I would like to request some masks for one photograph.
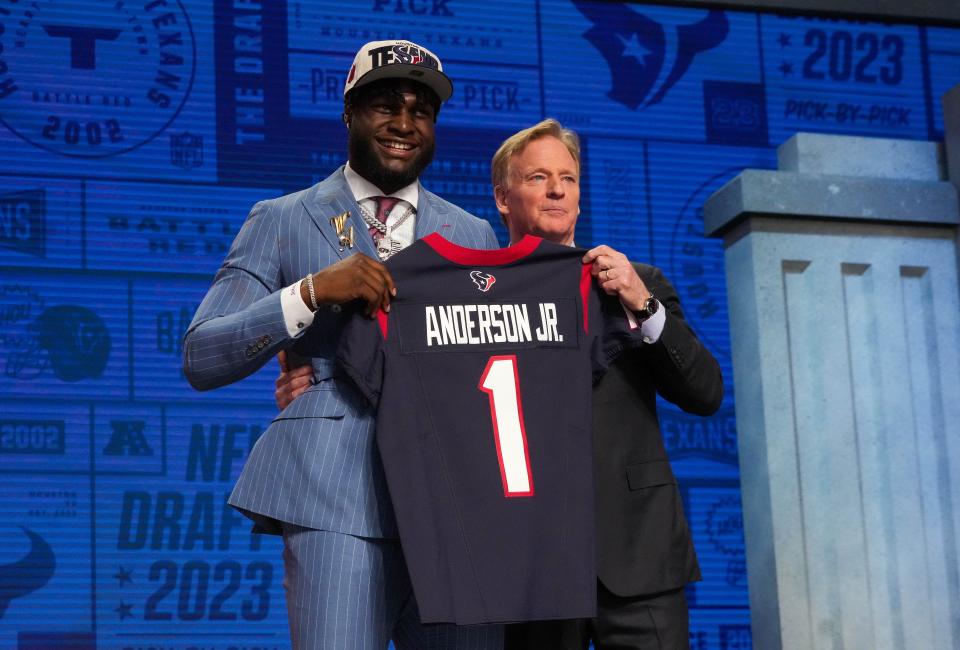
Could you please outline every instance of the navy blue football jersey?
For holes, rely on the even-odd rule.
[[[591,381],[621,350],[640,343],[639,328],[632,329],[620,302],[599,290],[581,259],[585,251],[529,237],[500,251],[459,248],[435,233],[415,243],[386,263],[399,289],[389,311],[369,320],[359,311],[351,317],[341,339],[338,357],[342,367],[378,410],[377,440],[422,621],[468,624],[595,616],[596,598],[591,429]]]

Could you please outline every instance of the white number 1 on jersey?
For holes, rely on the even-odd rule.
[[[534,491],[529,459],[517,368],[516,355],[490,356],[477,387],[488,395],[498,458],[505,497],[533,496]]]

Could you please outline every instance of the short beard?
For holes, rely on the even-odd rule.
[[[374,150],[374,141],[367,136],[358,135],[351,129],[348,138],[349,159],[352,168],[359,174],[386,194],[390,194],[416,181],[419,176],[431,163],[434,155],[435,147],[432,143],[428,149],[422,148],[419,154],[404,171],[394,171],[381,165]]]

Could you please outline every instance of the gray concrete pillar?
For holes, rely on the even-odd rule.
[[[703,206],[706,233],[724,238],[746,547],[754,647],[769,650],[939,649],[960,647],[960,320],[955,235],[959,220],[956,188],[944,179],[941,147],[932,143],[799,133],[779,148],[779,170],[746,170],[718,191]]]

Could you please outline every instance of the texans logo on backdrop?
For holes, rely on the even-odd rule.
[[[480,271],[475,270],[470,272],[470,276],[472,280],[477,286],[480,291],[485,293],[489,291],[496,281],[496,279],[492,274],[488,274]]]
[[[729,26],[725,12],[711,9],[703,19],[692,23],[658,22],[638,12],[629,5],[618,3],[575,2],[574,6],[595,25],[582,35],[603,55],[610,70],[612,85],[607,97],[633,110],[659,103],[684,75],[698,55],[718,46],[728,36]]]
[[[56,569],[56,558],[49,544],[38,534],[25,527],[19,526],[29,539],[30,547],[27,553],[15,561],[0,565],[0,621],[4,618],[8,608],[13,600],[27,595],[46,585],[53,576]],[[7,539],[0,546],[0,552],[5,553],[11,549],[21,546],[12,539]]]
[[[95,11],[86,0],[49,0],[40,6],[36,3],[6,3],[0,10],[0,33],[5,35],[0,47],[0,121],[22,139],[38,147],[67,157],[100,158],[130,151],[154,139],[177,117],[192,88],[195,72],[195,41],[189,18],[180,2],[98,3]]]

